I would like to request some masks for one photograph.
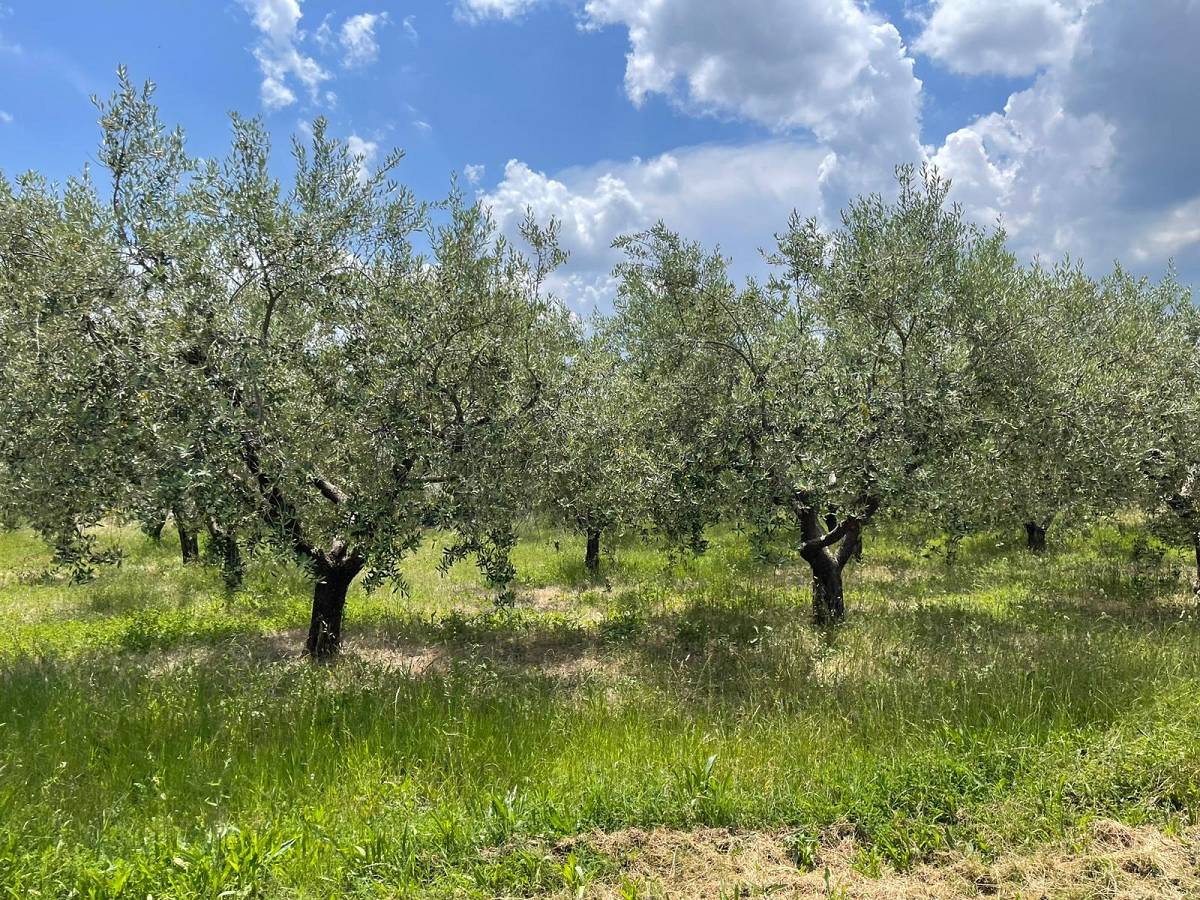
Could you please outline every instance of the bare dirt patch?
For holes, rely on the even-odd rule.
[[[540,612],[563,612],[573,607],[572,598],[565,589],[557,586],[546,586],[533,589],[522,597],[523,605]]]
[[[513,668],[567,680],[603,675],[615,670],[616,662],[603,656],[590,646],[539,639],[535,635],[528,641],[510,639],[501,643],[464,645],[447,643],[394,642],[384,635],[361,635],[345,644],[342,655],[345,660],[356,660],[413,676],[444,674],[456,664],[464,662],[484,662],[499,668]]]
[[[520,595],[517,602],[518,608],[529,609],[542,614],[557,614],[566,616],[584,625],[593,625],[603,620],[603,610],[588,602],[582,595],[588,592],[567,589],[557,586],[545,586],[532,589]],[[605,592],[611,592],[611,585]]]
[[[145,654],[143,663],[148,673],[155,676],[168,674],[177,670],[212,664],[218,660],[241,659],[257,663],[297,665],[304,660],[304,644],[307,632],[298,628],[259,636],[243,636],[217,644],[186,644]]]
[[[693,831],[632,829],[611,833],[593,833],[560,843],[554,850],[561,857],[583,845],[618,862],[618,874],[604,883],[589,886],[586,896],[603,898],[650,897],[677,900],[729,897],[845,898],[863,900],[944,900],[968,897],[1037,898],[1118,898],[1129,900],[1200,897],[1200,835],[1195,830],[1176,837],[1150,827],[1132,828],[1113,821],[1100,821],[1074,845],[1007,854],[989,865],[978,859],[949,854],[943,859],[907,872],[886,871],[877,877],[865,876],[856,866],[860,849],[851,838],[831,834],[817,852],[815,868],[807,872],[798,869],[785,832],[734,832],[724,829],[701,829]]]
[[[484,663],[497,669],[539,674],[565,681],[580,681],[591,678],[614,678],[620,675],[620,662],[588,642],[560,640],[536,633],[505,638],[493,643],[426,642],[393,637],[386,632],[358,632],[346,639],[335,665],[363,664],[412,677],[444,675],[460,664]],[[307,664],[304,648],[306,632],[300,628],[214,645],[185,645],[147,654],[142,663],[149,675],[162,676],[177,670],[212,664],[218,659],[235,657],[271,666],[297,666]]]

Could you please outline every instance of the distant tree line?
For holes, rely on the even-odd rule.
[[[421,202],[391,178],[401,157],[393,153],[372,173],[317,120],[308,143],[293,142],[294,180],[286,188],[269,173],[269,142],[260,121],[232,117],[232,147],[222,160],[189,156],[182,132],[162,126],[149,84],[138,89],[122,70],[115,95],[101,103],[100,184],[87,172],[59,187],[32,173],[0,183],[0,519],[33,526],[81,578],[98,560],[90,528],[113,514],[136,518],[153,537],[172,521],[186,561],[210,559],[236,588],[247,547],[275,547],[294,557],[313,577],[308,653],[320,658],[337,652],[348,586],[361,575],[369,588],[400,576],[400,562],[431,532],[446,533],[445,564],[471,556],[503,597],[510,591],[516,523],[538,510],[579,532],[588,570],[598,570],[606,537],[637,529],[699,551],[707,525],[729,519],[794,539],[795,553],[811,568],[814,620],[831,625],[845,618],[843,572],[862,552],[863,534],[881,518],[939,525],[954,539],[979,528],[1023,525],[1031,552],[1043,552],[1058,524],[1134,507],[1195,548],[1200,579],[1200,317],[1173,275],[1153,284],[1119,269],[1096,281],[1072,263],[1021,265],[1007,248],[1004,233],[969,224],[935,171],[900,167],[894,200],[872,195],[851,202],[834,231],[794,214],[767,255],[771,277],[735,284],[726,258],[661,225],[614,241],[621,254],[613,314],[582,323],[546,291],[547,276],[564,261],[553,223],[524,222],[522,251],[498,235],[486,210],[455,192],[439,203]]]

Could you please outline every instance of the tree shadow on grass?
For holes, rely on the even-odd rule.
[[[1173,671],[1196,674],[1196,664],[1184,649],[1200,635],[1197,624],[1174,599],[1142,598],[1146,578],[1160,578],[1163,567],[1102,569],[1089,565],[1086,554],[1069,550],[1035,559],[981,539],[950,568],[937,561],[914,563],[910,548],[881,541],[848,576],[849,623],[821,632],[809,625],[807,574],[803,568],[749,566],[746,548],[735,542],[692,565],[689,579],[665,571],[629,589],[582,591],[556,588],[540,601],[510,610],[489,608],[473,595],[457,610],[418,609],[351,596],[344,670],[363,666],[414,679],[442,678],[464,667],[488,670],[505,679],[547,678],[568,689],[583,684],[636,684],[695,714],[739,716],[760,707],[857,719],[866,707],[931,723],[959,713],[975,724],[1051,706],[1059,719],[1082,724],[1106,721],[1122,706],[1137,702]],[[149,570],[114,572],[90,588],[94,617],[71,625],[88,638],[70,646],[79,658],[125,654],[117,663],[158,677],[180,666],[220,667],[240,655],[264,665],[300,665],[307,576],[290,565],[255,566],[245,590],[214,605],[216,572],[178,567],[156,581]],[[55,655],[32,639],[7,657]]]
[[[665,602],[661,591],[623,591],[580,611],[577,596],[560,594],[561,608],[489,609],[428,614],[402,610],[358,619],[352,599],[345,658],[422,678],[442,674],[459,665],[486,666],[507,676],[548,675],[564,680],[633,678],[699,710],[717,704],[733,713],[766,701],[784,708],[820,707],[834,697],[840,705],[874,701],[882,691],[943,700],[967,684],[976,694],[1024,690],[1030,677],[1086,719],[1101,705],[1139,695],[1200,631],[1193,619],[1180,620],[1173,607],[1139,606],[1107,614],[1072,600],[983,603],[970,594],[946,595],[927,590],[856,606],[852,592],[849,624],[823,632],[810,626],[806,595],[799,591],[778,591],[765,584],[723,584],[689,601]],[[186,610],[154,607],[110,620],[113,630],[93,652],[132,654],[125,662],[155,671],[201,660],[219,666],[227,648],[267,663],[299,660],[304,642],[299,620],[280,631],[278,610],[235,607],[197,618]]]

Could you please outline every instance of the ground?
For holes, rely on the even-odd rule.
[[[848,576],[849,623],[828,633],[810,626],[804,571],[734,528],[715,529],[704,557],[674,556],[634,536],[618,542],[599,583],[587,580],[580,539],[531,525],[515,554],[520,584],[515,608],[498,608],[469,563],[439,574],[434,538],[407,566],[407,588],[351,594],[343,659],[316,667],[300,656],[309,588],[304,573],[262,551],[253,557],[244,590],[227,594],[213,569],[180,566],[170,540],[157,547],[132,528],[105,527],[100,542],[122,549],[122,562],[81,585],[49,570],[49,553],[26,531],[0,533],[0,897],[262,897],[1177,897],[1200,896],[1200,617],[1184,573],[1186,559],[1125,518],[1063,533],[1045,560],[1026,554],[1014,532],[972,536],[949,563],[936,536],[886,525],[868,538],[863,561]]]

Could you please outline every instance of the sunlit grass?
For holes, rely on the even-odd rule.
[[[1003,848],[1058,839],[1098,814],[1171,827],[1193,820],[1200,805],[1200,631],[1177,553],[1150,543],[1128,522],[1065,535],[1047,559],[1029,557],[1010,534],[976,535],[948,565],[932,541],[891,530],[872,536],[849,586],[850,623],[830,635],[809,626],[807,586],[799,568],[756,560],[745,535],[723,527],[703,557],[674,557],[634,537],[618,541],[599,584],[587,580],[579,538],[531,526],[515,554],[521,586],[516,609],[499,609],[469,563],[441,575],[434,540],[407,564],[408,592],[351,593],[346,658],[334,667],[310,667],[297,654],[309,594],[304,574],[266,556],[254,559],[244,591],[227,595],[213,570],[178,565],[170,537],[158,548],[133,530],[109,529],[102,540],[124,550],[123,562],[82,586],[44,574],[50,558],[27,533],[0,534],[0,791],[0,886],[14,896],[216,896],[223,891],[264,896],[528,895],[565,888],[554,840],[588,830],[654,825],[789,829],[801,848],[835,823],[851,829],[863,846],[863,871],[910,866],[948,849],[988,856]],[[580,848],[577,864],[601,879],[616,863]],[[405,667],[432,654],[437,664]]]

